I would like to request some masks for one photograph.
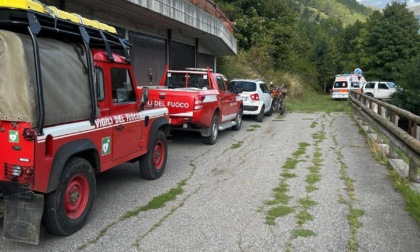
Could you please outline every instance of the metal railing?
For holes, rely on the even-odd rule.
[[[351,90],[349,98],[354,113],[358,120],[361,120],[363,124],[368,126],[368,132],[373,132],[377,134],[377,142],[382,143],[385,136],[389,141],[389,147],[388,158],[398,158],[396,151],[398,147],[409,159],[408,180],[416,182],[420,182],[418,175],[418,170],[420,166],[420,143],[417,132],[418,125],[420,125],[420,117],[409,112],[387,103],[358,92],[352,91]],[[407,121],[406,129],[404,130],[398,126],[398,121],[401,120]]]
[[[226,15],[217,5],[213,0],[186,0],[186,1],[191,3],[196,6],[222,21],[226,28],[232,33],[234,32],[234,22],[230,21],[229,19]]]

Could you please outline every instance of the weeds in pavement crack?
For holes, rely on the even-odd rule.
[[[79,246],[77,250],[82,250],[86,248],[90,244],[94,244],[102,237],[107,233],[110,228],[121,222],[131,218],[137,216],[142,212],[146,211],[160,208],[165,207],[167,202],[175,200],[177,196],[183,193],[183,187],[194,174],[196,169],[196,167],[192,160],[191,160],[189,165],[192,167],[191,171],[188,177],[180,181],[177,186],[171,189],[167,192],[155,197],[145,205],[142,206],[134,210],[126,212],[125,214],[121,216],[118,220],[111,223],[101,230],[100,230],[98,235],[93,239]]]
[[[335,135],[333,135],[333,141],[336,147],[335,149],[338,161],[340,165],[340,171],[341,178],[345,186],[345,188],[347,199],[342,195],[339,195],[339,202],[347,205],[348,211],[347,219],[351,233],[351,236],[347,243],[347,247],[348,251],[358,251],[358,243],[359,245],[357,234],[358,230],[362,227],[362,223],[360,221],[360,217],[364,215],[364,211],[360,209],[355,208],[354,204],[357,199],[355,192],[354,182],[347,173],[347,164],[343,161],[344,157],[338,145],[338,142]]]

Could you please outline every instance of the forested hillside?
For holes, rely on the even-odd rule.
[[[403,107],[410,103],[420,115],[420,90],[420,83],[416,81],[420,78],[419,25],[413,13],[408,10],[405,3],[393,2],[381,11],[369,9],[361,5],[355,0],[216,0],[218,4],[236,24],[235,29],[235,36],[238,40],[239,51],[237,56],[223,57],[219,60],[219,70],[231,78],[240,77],[258,78],[278,84],[287,84],[291,95],[296,97],[309,88],[320,91],[325,91],[329,89],[336,74],[352,72],[356,68],[361,68],[368,80],[384,80],[393,81],[405,89],[403,95],[397,102]]]
[[[292,95],[299,95],[307,84],[318,88],[327,84],[335,74],[344,71],[345,66],[338,55],[341,36],[344,35],[344,28],[358,20],[365,21],[372,10],[361,5],[354,0],[217,0],[218,4],[236,24],[234,36],[238,39],[239,53],[236,57],[226,57],[222,59],[220,67],[230,77],[250,77],[261,78],[278,83],[288,83]]]

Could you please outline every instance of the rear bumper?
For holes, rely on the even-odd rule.
[[[342,94],[338,93],[337,94],[333,93],[332,96],[333,99],[348,99],[349,94],[347,93],[343,94],[345,93]]]
[[[256,115],[260,113],[260,108],[261,107],[257,106],[247,105],[249,106],[244,106],[243,109],[243,114],[246,115]]]
[[[262,107],[264,103],[261,101],[254,102],[256,101],[252,102],[244,102],[243,107],[243,114],[246,115],[258,115],[261,111]]]

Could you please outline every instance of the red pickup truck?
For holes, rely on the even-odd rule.
[[[205,69],[189,68],[185,70],[168,70],[167,67],[158,87],[150,87],[149,94],[149,101],[147,106],[152,107],[160,107],[164,106],[168,108],[170,116],[170,124],[172,130],[179,130],[200,132],[206,143],[211,145],[216,143],[218,135],[218,131],[230,128],[234,130],[239,130],[241,126],[242,122],[243,105],[241,97],[235,90],[233,86],[223,74],[215,73],[210,69]]]
[[[139,170],[142,177],[153,180],[159,178],[165,169],[167,158],[167,138],[170,128],[167,108],[145,108],[148,98],[148,88],[138,90],[127,51],[127,44],[115,33],[58,18],[52,15],[14,8],[9,9],[0,7],[0,67],[1,71],[0,90],[0,208],[4,208],[3,236],[8,239],[35,244],[39,242],[40,219],[47,230],[56,235],[71,235],[83,226],[94,201],[96,186],[95,174],[105,171],[123,163],[139,161]],[[124,55],[112,53],[113,48],[119,51]]]

